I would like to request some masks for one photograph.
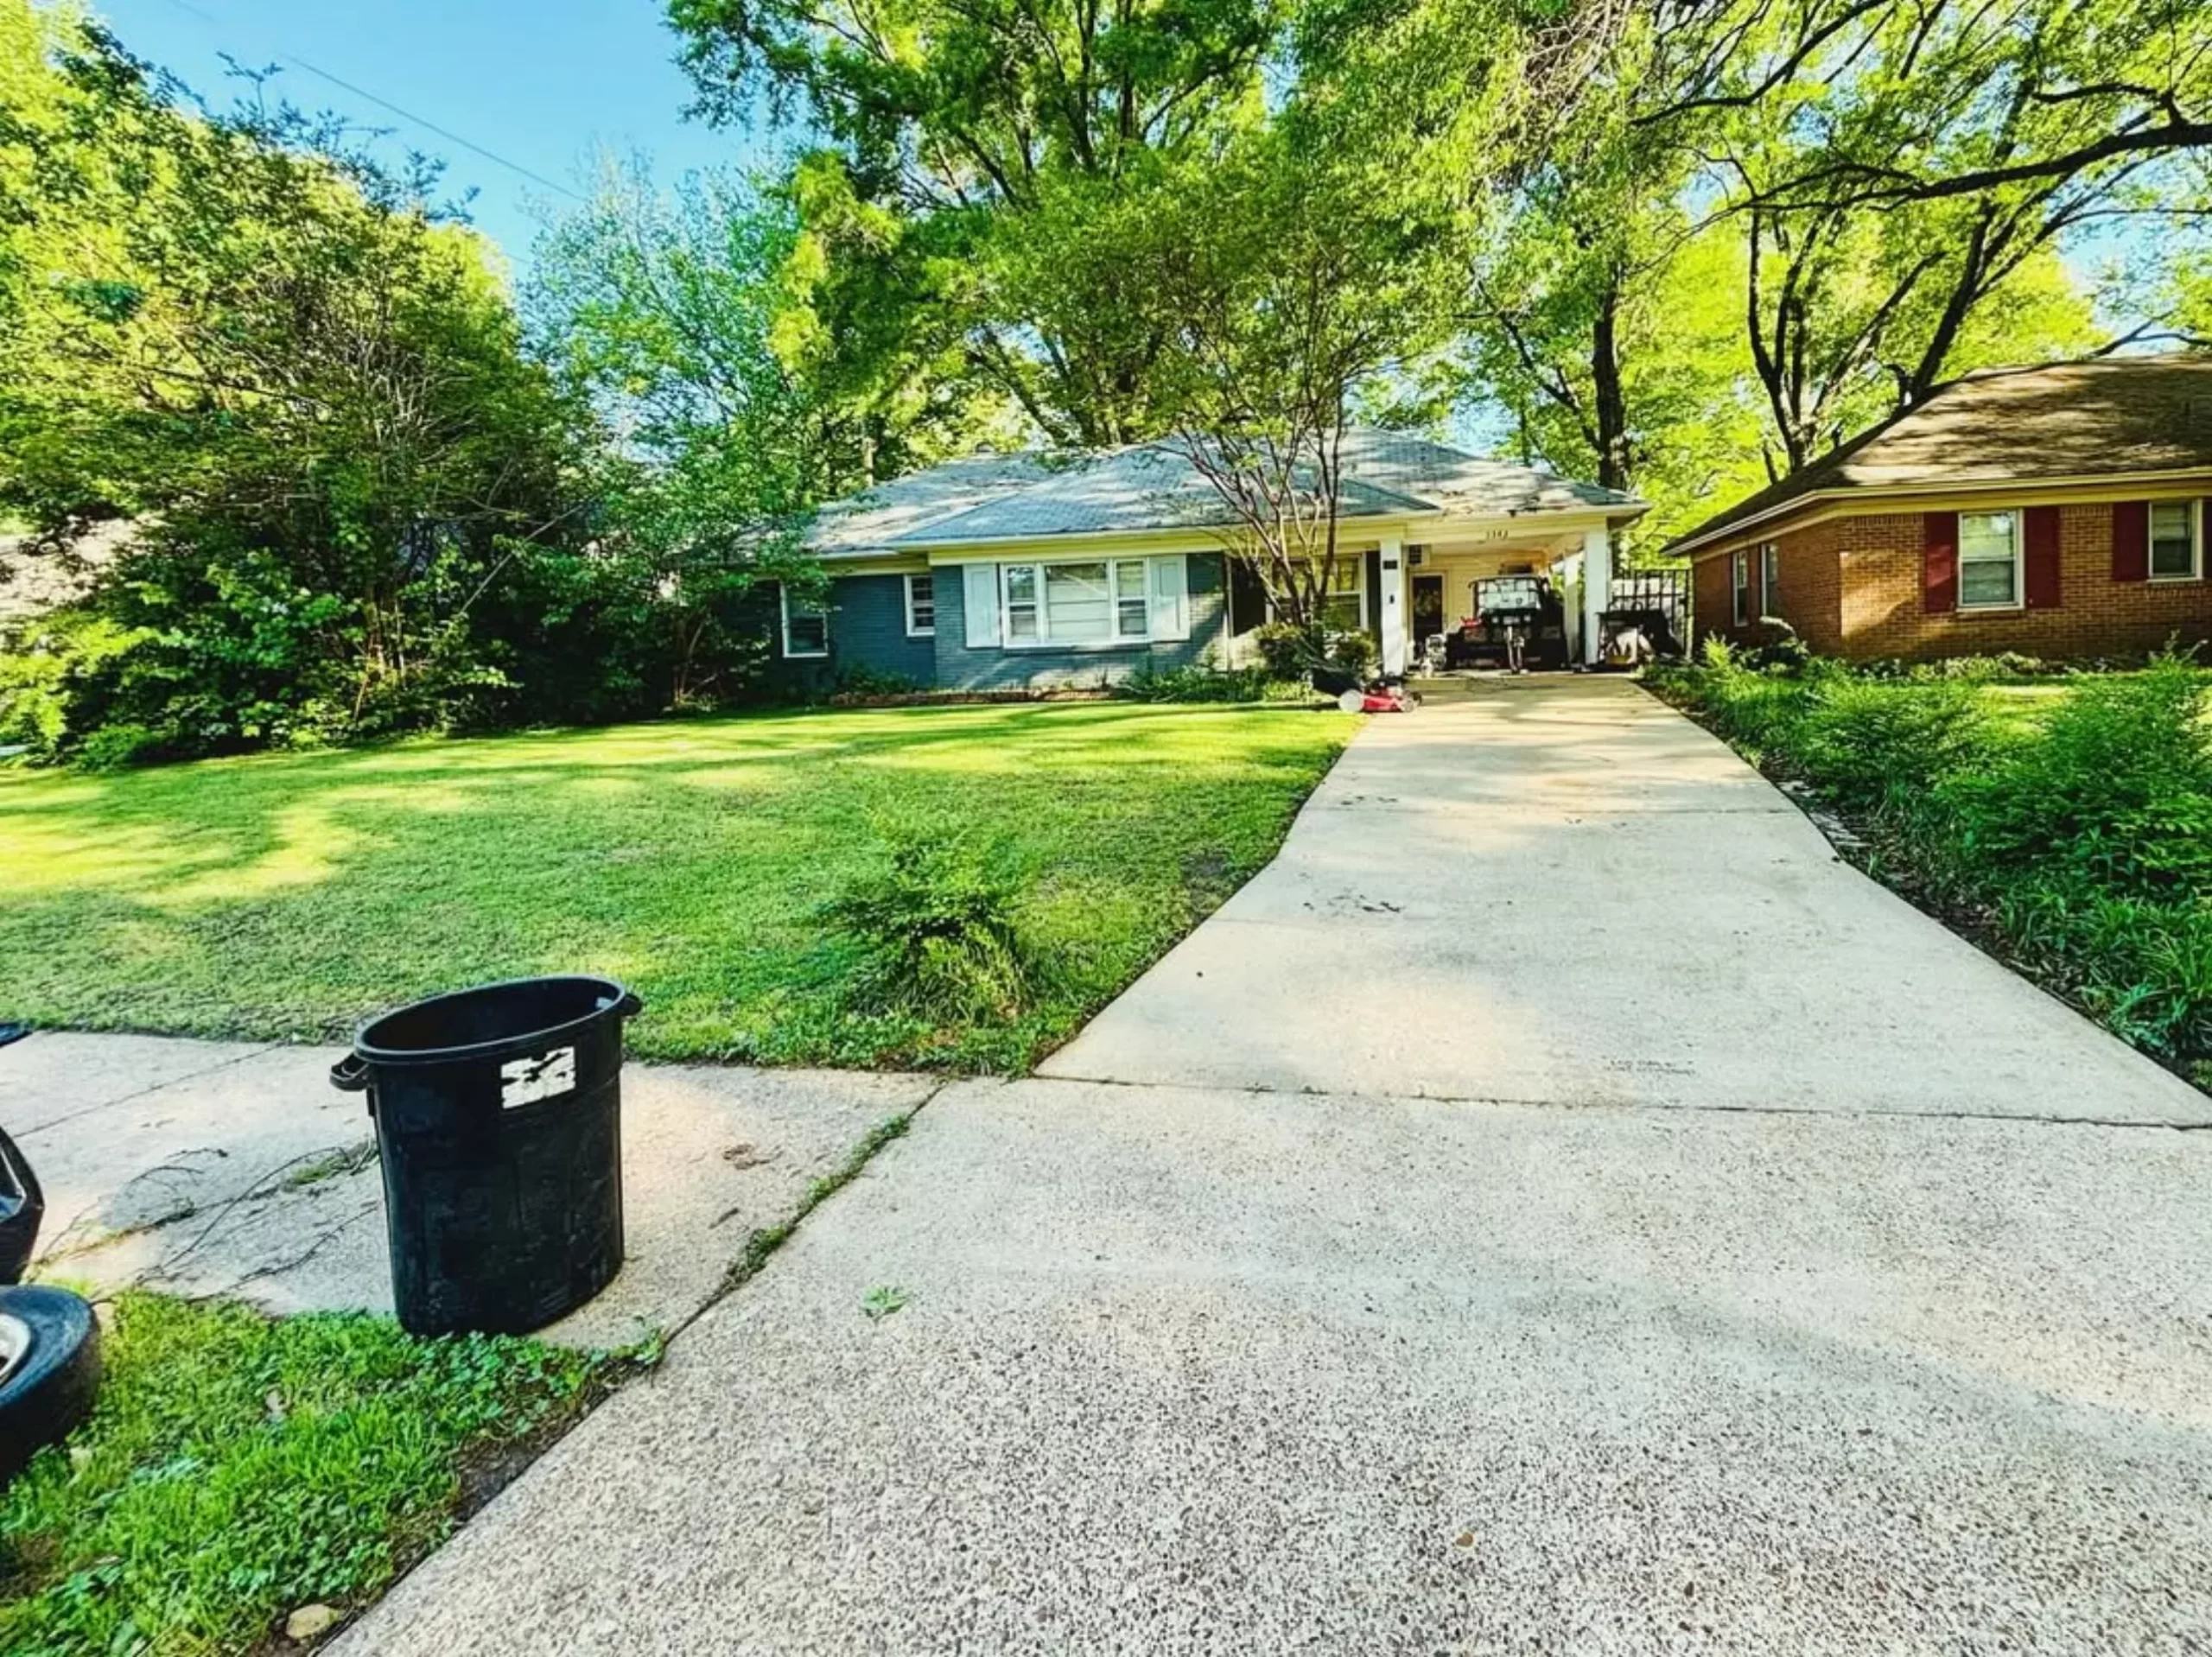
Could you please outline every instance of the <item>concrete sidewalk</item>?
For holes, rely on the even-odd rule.
[[[950,1087],[753,1280],[675,1341],[661,1372],[611,1400],[343,1638],[344,1654],[941,1652],[2182,1653],[2212,1645],[2212,1142],[2208,1101],[1863,881],[1727,752],[1628,685],[1576,680],[1372,725],[1300,818],[1279,860],[1033,1081]],[[903,1310],[871,1319],[862,1303],[886,1286],[906,1292]]]
[[[335,1092],[327,1075],[344,1050],[46,1032],[0,1050],[0,1121],[31,1160],[48,1201],[37,1274],[106,1291],[133,1284],[184,1294],[234,1294],[275,1311],[392,1308],[380,1179],[361,1095]],[[842,1165],[871,1127],[918,1107],[938,1084],[930,1077],[707,1067],[630,1065],[624,1079],[626,1266],[610,1289],[543,1335],[580,1346],[619,1346],[683,1324],[715,1294],[753,1229],[788,1221],[813,1181]]]

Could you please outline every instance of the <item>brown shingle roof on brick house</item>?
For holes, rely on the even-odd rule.
[[[1853,495],[2101,478],[2151,477],[2165,473],[2212,470],[2212,356],[2101,359],[1980,371],[1950,383],[1920,404],[1700,524],[1666,549],[1673,556],[1693,554],[1742,527],[1787,516],[1798,504]]]

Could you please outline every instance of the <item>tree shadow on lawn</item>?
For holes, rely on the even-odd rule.
[[[0,848],[25,874],[0,921],[0,952],[19,964],[6,994],[10,1015],[86,1027],[288,1038],[334,1036],[378,1007],[474,981],[556,970],[597,970],[626,978],[661,1006],[678,1056],[828,1057],[835,1043],[836,957],[824,955],[815,911],[880,853],[887,832],[974,832],[1007,840],[1024,863],[1049,948],[1095,955],[1069,1008],[1112,993],[1227,893],[1219,869],[1256,869],[1337,752],[1337,733],[1319,725],[1275,737],[1292,714],[1085,707],[899,710],[898,729],[865,742],[757,744],[764,727],[887,721],[885,714],[783,716],[309,756],[276,756],[93,779],[53,778],[62,810],[23,809],[23,784],[0,785]],[[792,1051],[763,1052],[759,1032],[780,1006],[811,1033]],[[1113,916],[1102,954],[1084,932],[1091,914]],[[1038,1028],[1041,1042],[1066,1021],[1057,1012]],[[607,761],[606,748],[645,748]]]

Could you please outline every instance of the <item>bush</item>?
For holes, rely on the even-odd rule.
[[[2069,983],[2085,1006],[2122,1038],[2171,1063],[2196,1066],[2200,1087],[2212,1060],[2212,911],[2201,905],[2181,905],[2073,894],[2038,888],[2018,893],[2003,903],[1999,918],[2009,939]]]
[[[913,828],[898,830],[887,862],[857,879],[822,911],[824,921],[859,945],[866,958],[853,994],[869,1012],[911,1013],[937,1024],[1014,1019],[1032,1000],[1035,973],[1033,957],[1015,917],[1020,886],[1002,859],[967,841]]]
[[[1818,675],[1785,740],[1789,758],[1823,791],[1847,807],[1865,810],[1908,803],[1967,764],[1984,740],[1985,719],[1975,688],[1957,681],[1920,683],[1871,682],[1848,674],[1828,672]]]
[[[19,647],[0,651],[0,742],[24,744],[36,757],[51,758],[61,751],[73,735],[90,723],[101,702],[101,683],[119,660],[152,637],[148,632],[125,627],[73,606],[41,616],[34,630]]]
[[[2125,1038],[2206,1084],[2212,1082],[2212,732],[2207,727],[2208,678],[2186,658],[2169,653],[2137,673],[2080,678],[2024,721],[1990,717],[1991,681],[2024,676],[2027,660],[1863,670],[1815,660],[1796,674],[1753,671],[1740,653],[1716,644],[1699,667],[1652,670],[1646,681],[1747,751],[1794,773],[1855,816],[1883,866],[1943,900],[1987,918],[2011,952]]]
[[[2086,680],[2063,700],[2037,734],[2011,746],[1996,765],[1955,779],[1948,802],[1961,819],[1967,846],[1980,863],[2013,869],[2043,867],[2101,891],[2126,896],[2212,898],[2212,749],[2204,724],[2207,685],[2186,659],[2168,654],[2140,673]]]
[[[1264,665],[1226,670],[1208,664],[1160,670],[1147,663],[1114,688],[1116,695],[1140,702],[1194,703],[1257,702],[1269,698],[1277,682]]]
[[[1813,654],[1791,624],[1777,617],[1762,617],[1757,625],[1758,638],[1742,651],[1738,664],[1750,670],[1772,674],[1793,675],[1805,671],[1815,661]]]
[[[1794,746],[1795,734],[1809,703],[1812,687],[1802,679],[1765,675],[1745,666],[1725,640],[1707,639],[1700,667],[1656,665],[1646,670],[1646,682],[1656,690],[1693,708],[1725,738],[1748,750],[1756,759],[1787,756]]]
[[[1266,623],[1254,632],[1253,641],[1268,677],[1285,682],[1301,681],[1313,667],[1329,659],[1325,637],[1319,626],[1300,626],[1283,620]]]
[[[841,668],[835,680],[835,695],[859,699],[912,695],[926,689],[921,681],[909,675],[861,666]]]
[[[1379,652],[1376,639],[1363,632],[1348,632],[1336,636],[1331,643],[1329,658],[1332,664],[1342,671],[1363,681],[1373,677],[1379,660]]]

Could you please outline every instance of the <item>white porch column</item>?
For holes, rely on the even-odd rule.
[[[1599,665],[1602,642],[1599,614],[1610,606],[1613,562],[1610,525],[1602,525],[1586,530],[1583,549],[1582,627],[1582,657],[1586,665]]]
[[[1382,670],[1387,675],[1404,674],[1408,666],[1410,619],[1405,555],[1402,539],[1391,536],[1382,541],[1380,549],[1381,603],[1379,613]]]

